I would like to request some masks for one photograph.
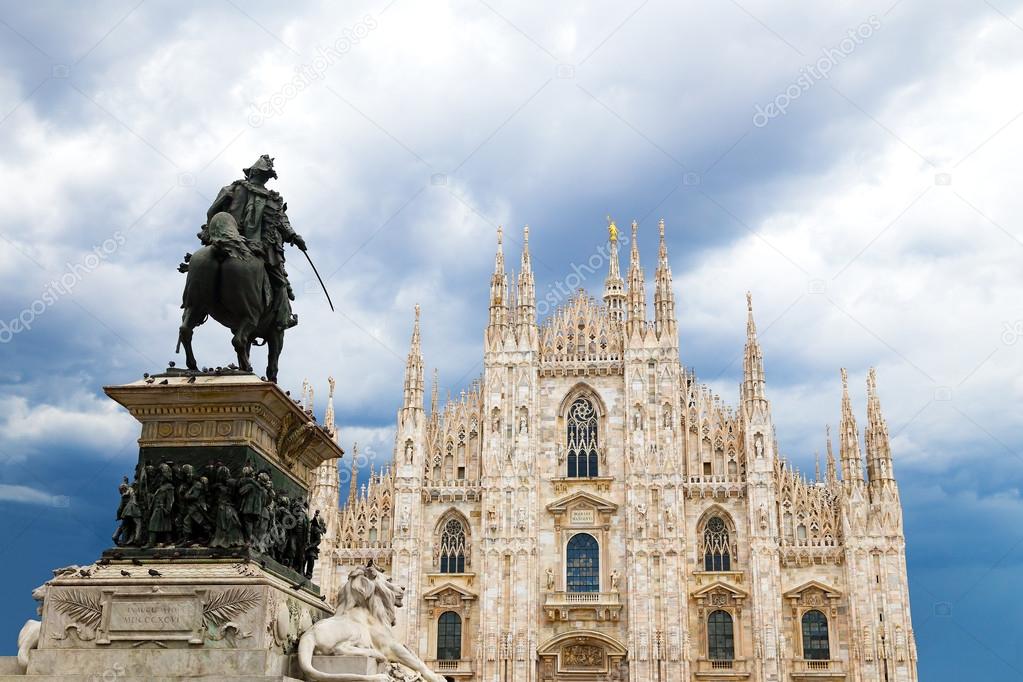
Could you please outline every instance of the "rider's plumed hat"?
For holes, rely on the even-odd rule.
[[[266,173],[271,177],[275,179],[278,177],[273,167],[273,161],[275,160],[265,153],[253,164],[249,167],[242,170],[247,179],[253,171],[261,171]]]

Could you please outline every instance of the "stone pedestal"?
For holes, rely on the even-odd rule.
[[[316,467],[326,460],[342,457],[343,453],[330,434],[275,384],[263,381],[248,373],[195,374],[171,369],[165,373],[129,384],[103,387],[107,395],[125,407],[141,424],[139,465],[158,464],[165,461],[202,467],[212,461],[222,462],[234,470],[243,465],[253,465],[258,469],[269,469],[275,486],[292,495],[307,493]]]
[[[371,658],[362,656],[312,656],[313,667],[319,672],[331,674],[356,674],[369,675],[388,672],[389,664],[381,664]],[[291,674],[294,678],[305,679],[298,664],[297,657],[294,657]]]
[[[144,488],[138,476],[161,469],[161,486],[175,501],[163,518],[173,515],[174,531],[163,530],[159,547],[115,547],[104,552],[101,560],[81,571],[71,570],[45,583],[38,648],[30,652],[27,675],[14,675],[10,659],[0,664],[0,682],[16,679],[38,682],[135,681],[281,682],[289,679],[298,636],[316,621],[332,613],[314,585],[295,570],[254,549],[261,544],[254,534],[247,547],[237,536],[224,531],[230,547],[197,546],[194,538],[182,541],[181,490],[195,479],[178,477],[177,471],[217,470],[235,476],[245,467],[268,474],[276,499],[306,500],[316,466],[344,455],[330,434],[277,386],[242,372],[193,373],[170,369],[165,373],[126,385],[104,387],[107,394],[127,409],[142,424],[136,489]],[[238,505],[235,481],[224,476],[218,482],[220,513]],[[174,471],[173,492],[166,484]],[[192,511],[210,509],[193,504]],[[302,526],[284,524],[285,530]]]
[[[133,562],[125,560],[92,567],[90,577],[67,576],[54,579],[45,587],[39,648],[31,652],[28,679],[74,680],[78,679],[155,680],[207,679],[212,680],[281,680],[289,677],[292,655],[300,634],[314,622],[332,613],[322,600],[254,564],[220,560],[188,562]]]

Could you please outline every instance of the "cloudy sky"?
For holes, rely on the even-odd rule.
[[[1023,129],[1023,7],[1010,0],[796,2],[564,2],[535,9],[498,1],[319,3],[246,2],[0,3],[0,165],[6,196],[0,233],[0,504],[6,609],[0,632],[5,653],[33,608],[29,593],[56,566],[90,561],[110,542],[118,479],[134,466],[136,426],[99,388],[133,380],[173,359],[182,277],[176,270],[217,191],[264,152],[274,156],[293,225],[305,237],[338,309],[331,315],[305,261],[289,256],[301,325],[288,334],[280,381],[295,390],[306,376],[325,394],[327,375],[338,378],[337,408],[346,448],[359,439],[377,466],[387,463],[414,304],[422,303],[425,361],[439,368],[442,390],[456,394],[478,375],[496,227],[505,224],[510,263],[515,261],[527,222],[540,297],[559,290],[606,238],[605,216],[640,221],[639,244],[649,274],[656,258],[656,219],[665,218],[678,304],[682,360],[731,402],[737,397],[747,289],[753,292],[782,451],[808,472],[839,412],[839,367],[849,367],[855,405],[863,421],[865,371],[876,365],[905,507],[911,587],[922,680],[1023,679],[1020,594],[1023,364],[1022,171],[1018,159]],[[209,324],[196,332],[201,364],[228,363],[226,332]],[[581,286],[599,295],[604,274],[585,277]]]

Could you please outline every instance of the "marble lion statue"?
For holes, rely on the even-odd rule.
[[[298,660],[300,668],[308,680],[331,682],[390,682],[395,679],[403,679],[398,672],[401,665],[419,675],[415,678],[431,682],[445,682],[444,678],[429,669],[426,664],[396,638],[391,629],[395,622],[395,610],[403,604],[404,588],[396,586],[384,573],[371,564],[350,571],[347,583],[341,588],[335,615],[319,621],[301,635],[298,647]],[[368,656],[381,664],[390,663],[392,672],[369,675],[349,673],[326,673],[316,670],[312,664],[313,654]]]
[[[18,637],[18,645],[17,662],[23,674],[28,668],[30,651],[38,647],[41,627],[41,621],[33,619],[28,619],[20,630]],[[43,602],[45,598],[48,582],[32,590],[32,598],[40,603],[36,611],[41,615]]]

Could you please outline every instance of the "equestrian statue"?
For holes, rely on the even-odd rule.
[[[276,382],[285,331],[298,323],[297,316],[292,312],[293,290],[284,267],[285,259],[284,244],[291,244],[306,252],[306,242],[291,227],[286,211],[287,205],[279,193],[266,187],[267,181],[278,178],[271,156],[263,155],[250,167],[243,169],[244,177],[221,189],[207,213],[207,221],[198,236],[203,246],[185,257],[178,270],[187,274],[182,303],[183,314],[178,336],[177,352],[184,346],[188,370],[198,370],[192,347],[193,330],[211,317],[230,329],[240,371],[251,372],[250,350],[253,345],[268,345],[267,380]]]

